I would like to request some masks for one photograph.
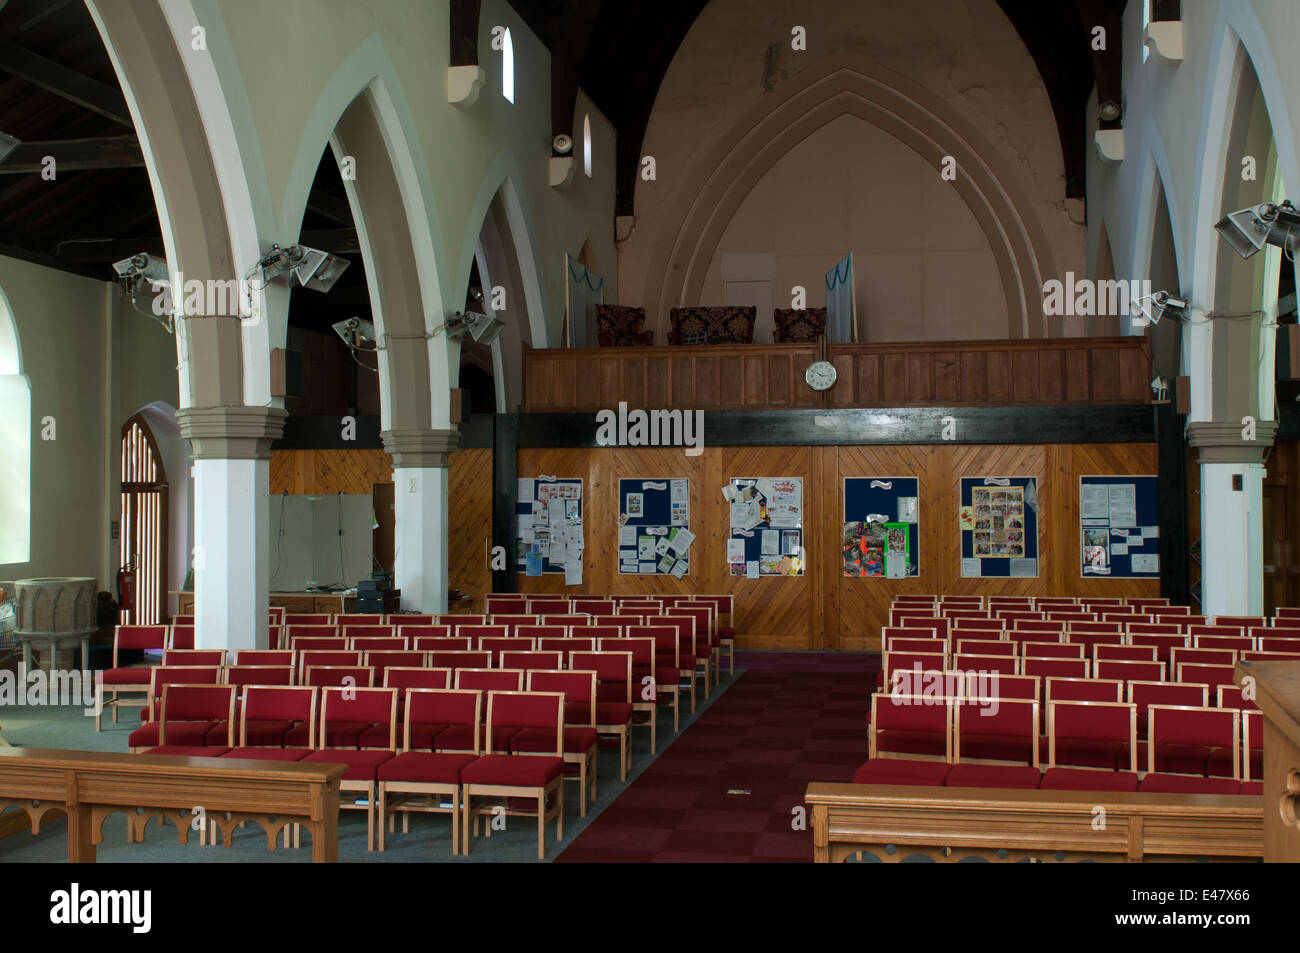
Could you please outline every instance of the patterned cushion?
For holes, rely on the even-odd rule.
[[[824,335],[827,319],[827,311],[825,307],[808,309],[775,309],[773,313],[774,321],[774,343],[801,343],[814,341]]]
[[[598,342],[601,347],[649,346],[653,343],[653,331],[642,331],[645,315],[645,308],[613,305],[597,305],[597,316]]]
[[[673,308],[670,312],[671,329],[669,335],[669,344],[676,345],[701,344],[745,344],[753,342],[753,329],[756,317],[756,308],[752,306],[739,307],[717,307]]]

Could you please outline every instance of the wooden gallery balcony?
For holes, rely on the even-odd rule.
[[[727,345],[568,349],[524,349],[524,413],[593,411],[616,407],[621,400],[634,408],[678,408],[708,410],[981,405],[1140,404],[1149,401],[1150,361],[1142,337],[1103,337],[945,343]],[[814,391],[804,382],[806,367],[819,360],[829,360],[837,370],[837,381],[828,391]]]

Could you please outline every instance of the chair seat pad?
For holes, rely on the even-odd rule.
[[[248,746],[231,749],[225,753],[224,757],[260,760],[279,761],[299,761],[303,759],[309,754],[313,753],[311,749],[301,747],[297,748],[263,747]]]
[[[145,666],[108,669],[103,672],[103,684],[118,686],[134,686],[147,688],[150,682],[151,667]]]
[[[1091,770],[1084,768],[1057,768],[1050,768],[1044,775],[1039,787],[1043,789],[1066,790],[1135,792],[1138,787],[1138,777],[1135,772],[1107,770]]]
[[[1036,768],[1029,765],[995,765],[960,763],[953,766],[945,782],[949,787],[1038,789],[1043,774]]]
[[[188,745],[175,745],[169,744],[148,749],[145,753],[150,754],[193,757],[220,757],[225,755],[230,749],[226,747],[215,747]]]
[[[405,782],[427,784],[459,784],[462,769],[476,760],[475,756],[470,754],[436,753],[421,751],[411,751],[400,754],[384,763],[379,770],[378,779],[383,782]]]
[[[1240,782],[1227,778],[1210,778],[1176,774],[1156,773],[1149,773],[1142,781],[1139,787],[1140,792],[1168,793],[1240,794]]]
[[[516,755],[489,755],[477,759],[461,771],[462,784],[473,785],[542,788],[563,775],[564,763],[562,758],[549,756],[520,754]]]
[[[548,729],[522,729],[510,739],[510,750],[514,753],[548,753],[554,751],[555,737],[554,732]],[[563,731],[563,751],[568,754],[585,753],[597,744],[598,738],[596,730],[586,726],[564,726]]]
[[[379,768],[396,755],[392,750],[367,750],[325,749],[312,752],[302,759],[303,762],[345,764],[348,769],[342,780],[376,781]]]
[[[949,763],[937,761],[916,761],[886,758],[876,758],[866,762],[856,770],[851,781],[857,784],[924,785],[943,786],[952,767]]]

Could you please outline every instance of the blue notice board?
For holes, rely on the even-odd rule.
[[[961,577],[993,577],[1034,578],[1038,576],[1038,486],[1036,477],[962,477],[959,522],[961,541]]]
[[[520,479],[516,508],[516,563],[527,567],[527,575],[540,575],[546,573],[565,573],[565,554],[574,548],[580,556],[584,547],[582,505],[582,478],[539,477]]]
[[[1156,578],[1160,575],[1159,544],[1158,480],[1156,476],[1080,476],[1080,505],[1081,575],[1086,577],[1137,578]]]
[[[906,578],[919,575],[919,480],[915,478],[883,477],[861,477],[844,479],[844,510],[842,534],[842,575],[846,577]]]
[[[620,478],[619,486],[619,574],[668,575],[681,579],[689,573],[689,547],[694,538],[689,529],[689,481],[685,479],[638,479]]]

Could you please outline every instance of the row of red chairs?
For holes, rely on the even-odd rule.
[[[1132,701],[1047,701],[1046,734],[1041,733],[1039,700],[962,694],[934,695],[873,695],[868,761],[853,775],[856,783],[895,784],[944,784],[974,787],[1133,791],[1146,790],[1187,793],[1260,793],[1257,779],[1262,773],[1262,716],[1256,710],[1159,703],[1144,698],[1145,737],[1139,737],[1139,704]]]
[[[901,630],[912,634],[885,636],[884,645],[885,651],[911,651],[918,652],[1075,658],[1148,660],[1174,660],[1179,653],[1184,661],[1233,663],[1241,658],[1300,658],[1300,637],[1249,639],[1215,636],[1127,636],[1092,633],[1068,633],[1063,637],[1052,638],[1052,633],[1010,633],[1003,639],[991,638],[992,633],[982,633],[980,638],[960,637],[938,638],[931,633]]]
[[[385,828],[399,812],[405,821],[411,812],[451,813],[453,820],[452,853],[470,850],[470,833],[482,814],[499,812],[538,817],[538,859],[545,857],[545,825],[555,820],[557,841],[563,838],[563,782],[568,775],[579,784],[583,814],[588,793],[595,799],[596,681],[594,672],[538,672],[529,673],[527,690],[412,688],[405,692],[400,717],[398,689],[247,686],[237,709],[235,686],[180,684],[167,685],[160,705],[159,744],[146,750],[152,754],[343,764],[346,768],[339,790],[356,795],[356,801],[343,801],[339,808],[366,810],[368,851],[374,849],[376,826],[383,851]],[[584,703],[591,716],[578,725],[569,720]],[[533,800],[535,811],[520,810],[516,800]]]

